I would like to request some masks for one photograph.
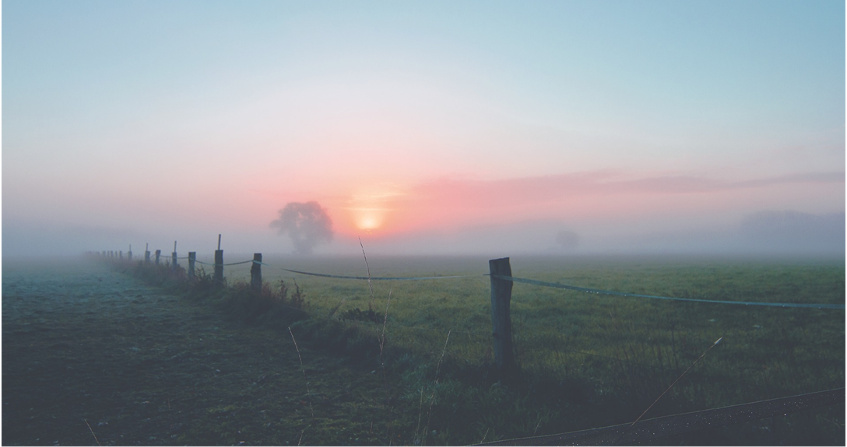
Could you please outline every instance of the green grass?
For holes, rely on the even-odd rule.
[[[416,427],[407,439],[413,443],[467,443],[584,429],[633,421],[718,338],[723,338],[645,417],[649,418],[834,388],[844,387],[844,311],[689,303],[598,295],[515,283],[511,303],[515,353],[522,373],[517,381],[503,382],[493,372],[487,258],[384,258],[368,256],[372,276],[470,275],[459,279],[408,281],[372,281],[373,297],[366,281],[311,277],[284,272],[281,268],[364,277],[366,270],[362,258],[321,259],[265,258],[264,281],[274,284],[281,279],[302,289],[306,312],[314,318],[293,323],[295,330],[305,331],[315,340],[377,365],[381,359],[400,382],[396,406],[407,427]],[[845,303],[844,261],[636,257],[526,258],[515,257],[511,260],[513,276],[631,293],[722,300],[811,303]],[[713,431],[672,442],[745,444],[749,443],[842,444],[844,437],[844,408],[827,408],[792,416]],[[224,270],[230,284],[249,280],[249,267]],[[384,351],[377,348],[384,327]]]

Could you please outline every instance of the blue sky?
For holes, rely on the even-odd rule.
[[[355,227],[368,211],[379,210],[380,231],[368,229],[374,243],[437,246],[438,235],[455,235],[479,225],[546,227],[579,232],[590,248],[614,236],[632,240],[631,232],[729,232],[760,211],[787,210],[821,216],[844,212],[844,2],[834,1],[559,1],[537,2],[13,1],[3,1],[3,242],[37,238],[29,228],[79,228],[81,245],[123,245],[125,240],[191,239],[196,234],[227,232],[246,252],[261,244],[287,249],[268,224],[287,202],[317,200],[328,209],[338,230],[337,250],[363,229]],[[517,182],[524,186],[512,204],[461,202],[451,191],[494,190]],[[722,188],[672,194],[682,180],[719,185],[756,184],[743,190]],[[664,185],[634,196],[599,182]],[[570,185],[554,201],[549,194],[550,185]],[[575,187],[572,178],[591,179]]]

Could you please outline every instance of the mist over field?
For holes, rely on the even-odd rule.
[[[338,235],[315,246],[309,251],[304,250],[302,240],[293,240],[286,235],[270,228],[247,232],[236,230],[222,234],[222,249],[231,253],[295,254],[299,256],[320,255],[345,255],[361,253],[360,240],[367,252],[376,255],[530,255],[534,254],[568,256],[584,254],[676,254],[742,256],[762,256],[843,257],[845,252],[845,217],[844,213],[819,215],[785,211],[764,211],[747,216],[739,222],[725,227],[685,229],[630,228],[626,225],[605,224],[603,228],[580,227],[550,220],[483,225],[464,228],[454,231],[430,232],[384,237],[371,237],[366,231],[357,237]],[[69,256],[91,251],[128,251],[131,245],[136,257],[143,253],[146,243],[151,251],[161,249],[164,254],[170,255],[174,240],[178,242],[177,250],[183,257],[187,251],[211,253],[217,248],[217,234],[210,232],[202,235],[190,230],[154,233],[143,230],[76,225],[47,224],[25,225],[3,221],[3,256],[7,259],[36,256]]]

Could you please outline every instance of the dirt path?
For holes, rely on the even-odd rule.
[[[392,434],[383,385],[378,376],[356,368],[332,356],[300,346],[310,393],[288,330],[253,329],[224,319],[219,311],[170,295],[87,259],[61,263],[3,264],[2,293],[2,419],[2,441],[4,445],[98,445],[159,445],[163,444],[246,445],[404,443]]]

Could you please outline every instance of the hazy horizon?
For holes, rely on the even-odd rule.
[[[574,256],[589,255],[667,255],[779,257],[795,255],[799,257],[844,257],[844,214],[817,216],[792,213],[764,213],[764,218],[788,214],[795,216],[786,223],[751,217],[736,227],[720,231],[692,232],[688,231],[609,235],[604,233],[590,237],[580,236],[578,245],[567,247],[557,242],[556,237],[562,226],[556,221],[542,221],[505,225],[480,226],[454,233],[421,234],[416,237],[400,236],[389,238],[370,239],[365,232],[360,236],[336,238],[330,243],[317,246],[312,254],[318,257],[331,256],[361,256],[362,250],[373,256],[417,255],[422,256],[460,256],[485,255],[493,257],[531,255]],[[211,256],[217,247],[217,235],[184,235],[179,239],[153,235],[103,229],[102,235],[87,234],[75,238],[75,231],[85,231],[81,228],[48,231],[39,228],[19,229],[20,235],[30,231],[30,237],[4,242],[3,258],[67,256],[111,250],[125,254],[131,249],[138,260],[147,245],[151,252],[159,249],[169,258],[176,240],[179,256],[185,256],[188,251],[194,251],[203,256]],[[243,255],[254,253],[310,258],[309,254],[297,253],[289,240],[270,231],[263,235],[222,234],[222,248],[226,253]],[[124,245],[112,245],[111,241],[123,241]],[[57,235],[54,239],[43,237],[51,234]]]
[[[5,0],[3,7],[3,258],[76,254],[91,250],[152,250],[213,252],[222,233],[222,248],[228,253],[313,253],[323,256],[361,253],[360,241],[374,255],[542,254],[571,255],[604,253],[845,256],[845,7],[843,1],[595,2],[234,2]],[[280,212],[293,203],[325,217],[332,229],[293,225]]]

